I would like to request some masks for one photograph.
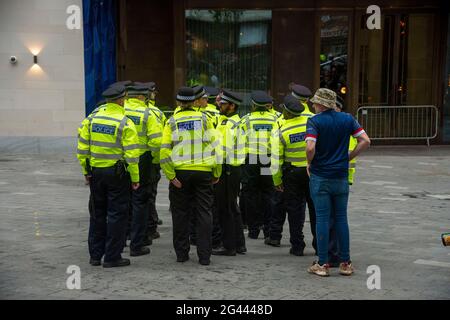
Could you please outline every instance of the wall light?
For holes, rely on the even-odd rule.
[[[34,64],[38,64],[38,59],[37,55],[33,55],[33,60]]]

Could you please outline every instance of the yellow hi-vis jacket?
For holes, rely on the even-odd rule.
[[[220,113],[215,106],[209,104],[205,107],[194,106],[194,110],[202,112],[206,115],[209,121],[211,121],[214,127],[215,128],[216,128],[218,123],[218,119],[220,115]]]
[[[306,167],[307,165],[305,135],[306,137],[306,124],[309,117],[299,116],[284,121],[284,123],[281,127],[272,137],[272,147],[271,166],[273,182],[275,186],[282,184],[282,167],[284,163],[291,163],[292,166],[299,167]]]
[[[108,103],[95,114],[84,119],[80,127],[78,139],[77,157],[81,165],[83,174],[88,175],[88,160],[90,167],[110,167],[115,165],[118,160],[125,160],[128,164],[128,170],[130,174],[132,182],[139,182],[139,169],[138,165],[140,156],[138,135],[134,123],[128,118],[125,115],[124,109],[119,105],[112,103]]]
[[[139,150],[141,155],[148,151],[152,151],[152,154],[158,152],[160,148],[162,135],[162,127],[154,115],[146,105],[145,102],[135,98],[130,98],[125,101],[125,115],[132,120],[138,133],[139,143]]]
[[[270,141],[272,133],[277,129],[277,117],[268,111],[267,110],[261,111],[256,110],[243,117],[241,120],[246,139],[246,154],[251,155],[271,155]]]
[[[159,124],[161,128],[161,138],[162,136],[162,131],[164,127],[167,120],[166,116],[163,111],[162,111],[155,105],[155,101],[150,99],[147,105],[150,110],[153,114],[156,120]],[[159,164],[160,162],[160,151],[159,146],[157,151],[152,151],[152,163],[155,164]]]
[[[315,115],[315,114],[311,112],[307,103],[303,101],[300,100],[300,103],[304,106],[304,110],[301,115],[307,117],[311,117]],[[283,115],[281,115],[278,119],[277,121],[280,128],[282,126],[285,120]]]
[[[175,170],[186,170],[212,172],[213,176],[217,178],[220,177],[222,170],[221,162],[222,156],[221,147],[221,138],[219,133],[214,129],[212,124],[204,113],[196,111],[191,107],[186,109],[182,109],[169,118],[164,128],[160,154],[161,159],[160,161],[161,167],[168,180],[173,180],[176,176]]]
[[[304,107],[304,111],[302,113],[303,117],[304,116],[310,117],[315,115],[314,114],[310,109],[306,101],[300,100],[300,102]]]
[[[349,173],[348,180],[350,185],[352,185],[354,182],[354,175],[356,171],[356,157],[349,162]],[[349,147],[349,152],[353,151],[356,147],[358,142],[357,143],[357,139],[351,136],[350,138]]]
[[[155,105],[155,100],[149,100],[147,104],[147,107],[154,113],[156,117],[158,122],[164,127],[165,124],[167,120],[165,115],[163,111],[159,110],[161,109]]]
[[[235,113],[229,116],[224,115],[220,115],[218,119],[217,131],[221,134],[222,140],[222,149],[224,157],[224,163],[233,166],[238,166],[242,165],[245,161],[246,157],[245,148],[245,135],[242,128],[239,115]]]
[[[273,108],[268,109],[269,112],[274,115],[278,118],[280,118],[282,115],[283,114],[279,112],[272,107]]]

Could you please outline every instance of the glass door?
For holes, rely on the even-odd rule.
[[[358,38],[359,60],[359,86],[358,105],[375,105],[380,106],[387,105],[423,105],[432,103],[433,57],[434,46],[433,39],[433,14],[394,14],[382,16],[382,30],[367,30],[366,25],[367,16],[362,16]]]

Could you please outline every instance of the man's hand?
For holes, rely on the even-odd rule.
[[[218,183],[220,179],[221,178],[213,178],[212,181],[213,186],[214,185]]]
[[[306,168],[308,176],[309,178],[310,176],[310,164],[308,163]]]
[[[175,187],[180,189],[181,187],[182,189],[182,183],[176,178],[173,179],[169,181],[175,186]]]
[[[132,183],[132,188],[135,192],[140,186],[140,184],[138,183]]]
[[[283,184],[279,184],[281,185],[275,186],[276,191],[280,192],[284,192],[284,188]]]
[[[92,176],[88,175],[85,175],[85,185],[90,185],[91,180]]]

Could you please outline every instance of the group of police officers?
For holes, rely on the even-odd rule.
[[[169,195],[173,226],[173,243],[178,263],[189,260],[190,246],[195,243],[200,265],[209,265],[211,255],[235,256],[247,252],[243,228],[248,227],[248,238],[257,239],[262,229],[265,244],[279,247],[286,215],[288,216],[291,248],[289,253],[302,257],[305,246],[303,232],[306,204],[308,208],[314,247],[316,251],[314,206],[309,193],[305,136],[307,119],[314,115],[310,110],[307,102],[312,93],[308,88],[295,84],[290,87],[291,92],[283,99],[282,114],[273,108],[273,98],[263,91],[253,91],[251,95],[252,111],[241,118],[238,113],[243,101],[242,95],[229,90],[198,86],[180,88],[176,96],[177,106],[172,116],[167,119],[164,114],[155,104],[156,87],[154,82],[143,83],[124,81],[112,85],[102,94],[105,100],[83,121],[78,131],[78,144],[77,155],[91,192],[89,204],[90,224],[88,241],[91,265],[102,265],[106,268],[130,265],[130,260],[121,257],[128,237],[130,241],[130,256],[139,256],[151,253],[148,246],[159,236],[157,225],[161,223],[156,212],[156,195],[161,169],[170,182]],[[331,263],[335,260],[338,248],[331,235],[329,254]],[[350,165],[349,180],[353,182],[354,160]],[[337,111],[343,108],[343,100],[337,99]],[[356,141],[350,141],[350,148],[354,148]]]

